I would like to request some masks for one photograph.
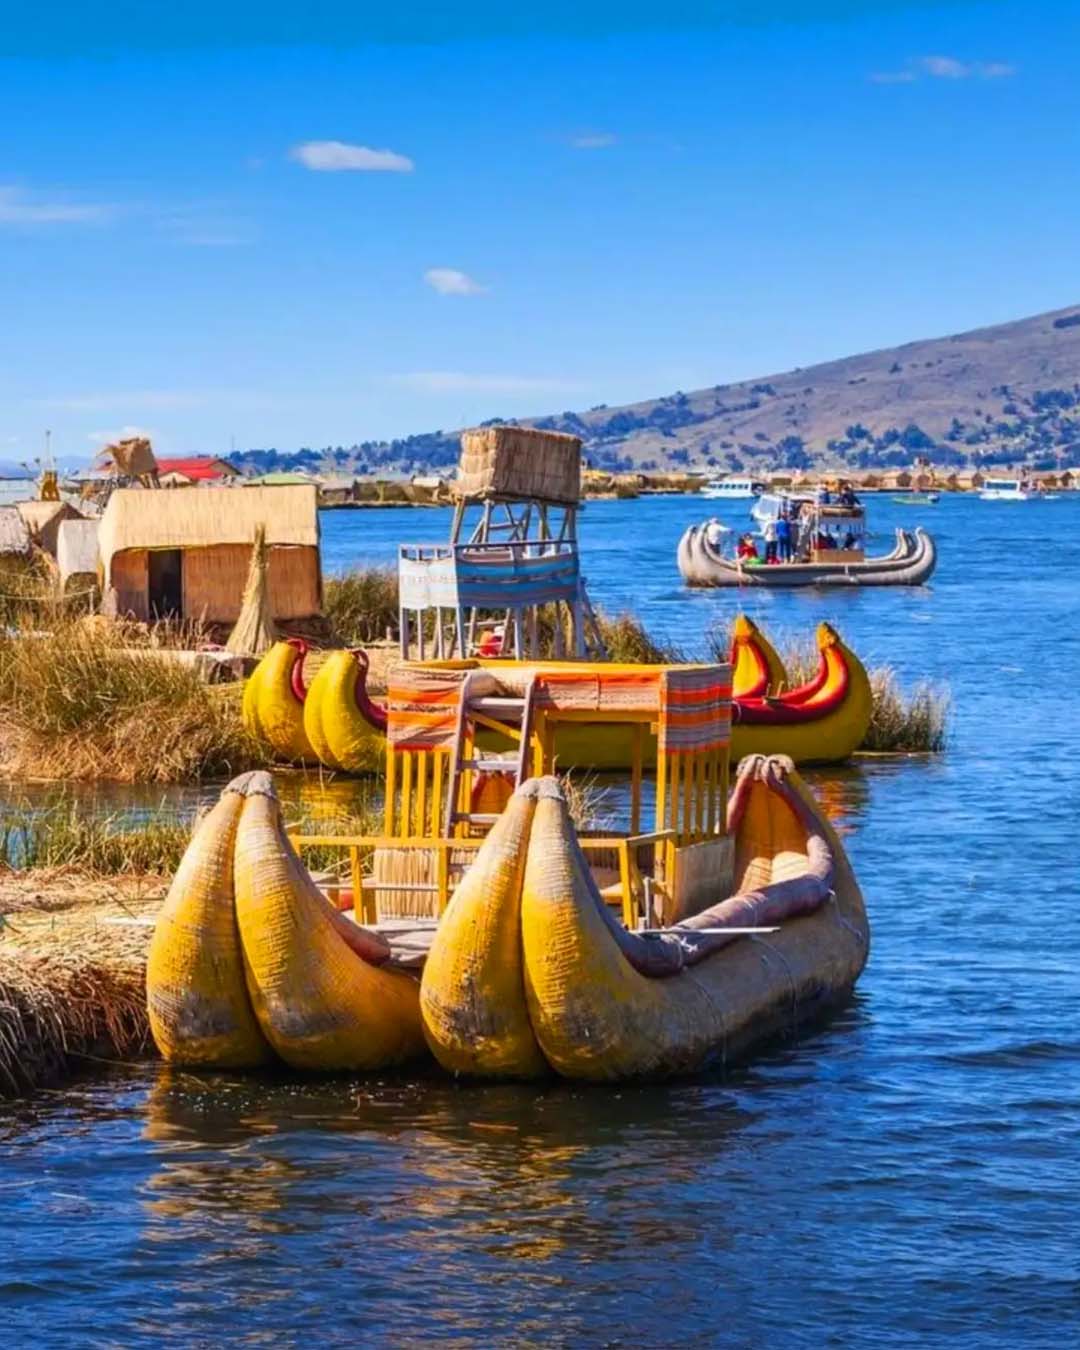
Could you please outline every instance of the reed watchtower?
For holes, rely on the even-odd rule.
[[[573,436],[514,426],[491,426],[464,432],[449,544],[402,544],[399,550],[401,654],[408,659],[414,646],[423,661],[427,644],[436,659],[464,659],[481,651],[485,657],[538,658],[544,633],[549,634],[555,658],[604,656],[603,646],[581,574],[577,540],[577,513],[580,500],[581,441]]]

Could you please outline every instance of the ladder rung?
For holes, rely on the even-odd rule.
[[[468,708],[483,712],[505,710],[518,711],[524,709],[527,700],[517,697],[489,695],[470,701]]]

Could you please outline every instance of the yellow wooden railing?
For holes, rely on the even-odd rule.
[[[350,882],[356,916],[365,925],[379,922],[376,892],[422,892],[436,894],[440,916],[444,911],[451,895],[450,875],[452,851],[476,851],[484,841],[479,838],[415,837],[407,838],[361,835],[316,835],[290,834],[290,842],[299,852],[313,847],[338,848],[348,853]],[[620,906],[623,921],[628,930],[636,928],[646,887],[638,856],[643,848],[653,846],[655,850],[652,881],[662,887],[672,875],[673,856],[677,835],[672,829],[628,836],[581,837],[578,842],[585,854],[613,851],[618,858]],[[396,882],[379,880],[364,872],[364,858],[381,848],[406,851],[423,850],[436,855],[436,878],[434,882]]]

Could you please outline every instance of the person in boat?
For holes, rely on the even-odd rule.
[[[737,545],[736,556],[740,562],[750,563],[760,561],[756,545],[752,536],[748,534],[744,534]]]
[[[765,547],[765,562],[771,565],[777,561],[778,542],[778,521],[774,518],[770,518],[765,523],[763,529],[763,535]]]
[[[776,521],[777,549],[780,562],[790,563],[792,557],[792,524],[785,509],[779,516]]]
[[[504,625],[498,624],[488,630],[482,637],[477,650],[479,657],[491,658],[501,657],[505,630]]]

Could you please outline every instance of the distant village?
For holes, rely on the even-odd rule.
[[[337,475],[295,470],[247,474],[226,458],[212,456],[156,457],[157,485],[163,488],[314,486],[320,508],[358,508],[380,506],[443,506],[452,503],[454,474],[382,475]],[[836,487],[842,480],[861,492],[979,492],[987,476],[978,469],[954,469],[916,457],[910,466],[882,470],[848,471],[842,475],[833,470],[779,470],[750,475],[760,488],[773,491],[811,489],[818,486]],[[747,475],[711,476],[706,470],[611,472],[585,466],[582,478],[582,496],[594,499],[626,499],[659,494],[690,494],[702,491],[711,482],[740,479]],[[62,475],[58,481],[61,497],[93,512],[95,501],[102,503],[117,480],[111,469],[96,469]],[[1018,476],[1045,492],[1080,490],[1080,466],[1046,471],[1018,471]],[[38,497],[37,477],[0,477],[0,507]]]

